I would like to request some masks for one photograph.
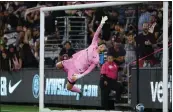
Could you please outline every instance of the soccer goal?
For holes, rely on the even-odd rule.
[[[45,84],[44,85],[45,77],[44,79],[45,75],[44,61],[45,53],[45,18],[46,12],[53,11],[71,10],[80,9],[85,9],[102,7],[117,6],[123,5],[138,4],[143,2],[100,2],[102,3],[85,4],[79,5],[61,6],[49,7],[45,7],[40,9],[40,60],[39,73],[40,77],[39,96],[39,112],[58,112],[58,110],[51,110],[47,108],[45,108],[44,103],[44,96],[45,92],[44,88]],[[167,87],[168,83],[168,45],[168,2],[164,2],[163,9],[163,55],[163,75],[164,73],[163,82],[163,92],[164,99],[163,97],[163,112],[167,112],[168,110],[168,97],[167,99],[168,93]],[[90,110],[83,110],[84,112],[88,112]],[[75,110],[71,110],[67,112],[72,112]],[[95,110],[91,110],[90,112],[95,112]],[[99,110],[99,112],[103,112],[101,111]]]

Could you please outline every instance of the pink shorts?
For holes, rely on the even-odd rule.
[[[73,59],[70,59],[62,61],[62,64],[64,68],[64,71],[68,74],[68,78],[67,76],[69,83],[71,83],[72,84],[76,82],[72,80],[73,73],[74,74],[79,74],[78,70],[76,68],[73,63]]]

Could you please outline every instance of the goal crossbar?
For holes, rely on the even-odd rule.
[[[40,77],[40,82],[39,99],[39,111],[43,110],[44,108],[44,41],[45,27],[44,29],[45,21],[45,15],[44,13],[48,11],[54,11],[65,10],[82,9],[92,8],[103,7],[113,6],[126,5],[134,4],[145,3],[141,1],[139,2],[106,2],[96,3],[88,4],[76,5],[62,6],[46,7],[40,8],[40,67],[39,71]],[[167,77],[168,77],[168,71],[166,70],[164,70],[164,76],[165,74],[164,80],[163,82],[165,86],[163,87],[166,87],[167,82],[165,82]],[[163,39],[167,38],[166,35],[167,37],[166,33],[168,32],[168,29],[165,27],[168,27],[168,24],[164,24],[164,27],[163,32],[167,32],[162,36],[164,37]],[[165,110],[169,107],[166,106],[167,103],[162,103],[164,104],[163,110],[164,108]],[[164,46],[168,46],[166,44],[166,43],[168,40],[164,40],[163,42]],[[167,53],[168,48],[163,47],[163,51],[167,51],[164,53]],[[163,92],[166,93],[165,95],[163,94],[165,96],[163,100],[164,101],[165,100],[168,93],[167,92]],[[165,61],[169,58],[165,58],[168,56],[164,56],[163,61]],[[163,20],[164,22],[162,23],[165,23],[169,20]],[[163,64],[164,64],[163,66],[168,63],[164,62]],[[163,11],[163,13],[169,13],[164,11]],[[167,4],[169,3],[167,2],[164,3]],[[163,68],[165,69],[167,66]],[[166,90],[166,88],[163,89]],[[166,6],[168,5],[164,5]],[[168,7],[164,7],[166,8]],[[167,19],[166,17],[165,19]]]
[[[127,5],[134,4],[143,3],[145,2],[103,2],[99,3],[94,3],[90,4],[92,3],[88,4],[74,5],[62,6],[48,7],[44,7],[39,10],[41,11],[45,11],[43,12],[47,11],[51,11],[66,10],[81,9],[93,8],[102,7],[114,6]]]

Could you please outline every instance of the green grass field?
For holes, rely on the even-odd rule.
[[[15,105],[2,105],[1,103],[0,112],[39,112],[39,107],[37,106],[29,106]],[[62,108],[50,107],[51,110],[74,110],[71,108]]]
[[[39,108],[35,106],[28,106],[14,105],[1,105],[1,112],[39,112]]]
[[[0,112],[39,112],[39,107],[37,106],[31,106],[17,105],[13,105],[1,104],[0,107]],[[54,110],[77,110],[75,109],[77,108],[73,107],[48,107],[49,109]],[[89,108],[83,108],[82,110],[94,110],[96,109],[91,108],[93,109]],[[81,109],[77,109],[78,110],[81,110]]]
[[[17,105],[13,105],[1,104],[0,107],[0,112],[39,112],[39,107],[37,106],[31,106]],[[48,107],[49,109],[54,110],[98,110],[96,109],[95,109],[91,108],[93,109],[89,108],[91,109],[87,108],[81,109],[77,109],[73,107],[65,107],[67,108],[63,107],[64,108],[60,107],[61,108],[55,107]],[[152,109],[149,109],[145,110],[145,112],[163,112],[160,110]],[[127,112],[135,112],[131,110],[127,110],[129,111],[123,109],[120,111]],[[168,112],[172,112],[172,110],[171,110]],[[121,112],[119,111],[118,111],[116,112]]]

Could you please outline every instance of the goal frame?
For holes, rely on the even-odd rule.
[[[80,9],[84,9],[102,7],[114,6],[123,5],[128,5],[132,4],[145,3],[141,1],[137,2],[132,2],[132,1],[130,2],[104,2],[98,3],[86,4],[76,5],[62,6],[46,7],[40,8],[40,64],[39,69],[40,79],[39,96],[39,112],[43,112],[45,108],[44,107],[44,50],[45,42],[44,44],[45,39],[42,37],[45,37],[45,17],[45,12],[52,11],[69,10]],[[163,58],[163,107],[162,105],[163,112],[167,112],[168,110],[168,73],[168,36],[168,2],[164,1],[163,4],[163,55],[164,53]],[[47,112],[49,110],[45,111]],[[94,111],[93,109],[92,111]]]

